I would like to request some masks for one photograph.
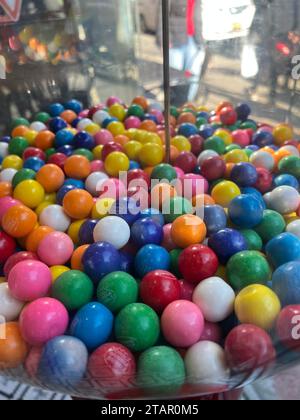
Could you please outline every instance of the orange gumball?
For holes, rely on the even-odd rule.
[[[279,149],[278,152],[277,150],[273,156],[274,157],[276,166],[278,166],[280,162],[283,158],[291,156],[292,154],[289,150],[283,149]]]
[[[129,138],[125,135],[117,135],[114,139],[116,143],[117,143],[124,147],[129,141]]]
[[[206,194],[200,194],[198,195],[193,197],[192,202],[192,204],[194,207],[203,206],[215,205],[216,204],[214,200],[210,195]]]
[[[185,112],[181,114],[178,119],[178,125],[186,123],[196,124],[196,122],[197,120],[195,115],[191,112]]]
[[[25,246],[28,252],[32,252],[36,253],[39,245],[42,240],[50,233],[54,231],[51,227],[45,226],[39,226],[30,233],[26,239]]]
[[[55,138],[55,134],[50,131],[46,130],[47,131],[43,131],[38,134],[35,139],[35,146],[40,149],[45,151],[46,150],[52,148]]]
[[[84,254],[89,247],[89,245],[84,245],[79,247],[75,250],[71,259],[71,266],[72,270],[75,270],[84,271],[84,268],[82,262],[82,258]]]
[[[65,172],[68,177],[81,180],[81,179],[85,179],[90,175],[91,171],[91,166],[89,161],[86,157],[79,155],[75,155],[70,157],[66,160],[64,167]]]
[[[157,131],[157,126],[154,121],[150,120],[144,120],[141,124],[140,128],[141,130],[145,130],[149,132],[153,132],[156,133]]]
[[[12,184],[9,182],[0,182],[0,198],[5,197],[12,196],[13,194]]]
[[[90,214],[94,205],[94,201],[92,195],[87,192],[88,191],[78,189],[68,192],[65,196],[63,202],[63,206],[65,213],[73,219],[77,220],[81,220],[87,218]]]
[[[12,138],[19,137],[25,137],[28,132],[30,131],[28,127],[26,126],[21,125],[14,128],[11,134],[12,134]]]
[[[145,97],[139,96],[135,98],[134,98],[132,102],[132,104],[135,104],[141,106],[144,110],[145,111],[147,110],[149,105],[148,101]]]
[[[74,111],[70,110],[66,110],[59,116],[63,119],[69,124],[70,124],[77,118],[77,114]]]
[[[40,183],[44,188],[46,192],[46,193],[50,193],[57,192],[62,185],[63,185],[65,178],[63,171],[56,165],[54,164],[48,164],[44,166],[37,172],[36,179],[36,181]]]
[[[22,205],[17,205],[10,208],[4,215],[2,219],[2,226],[4,231],[11,236],[15,238],[21,238],[25,237],[30,234],[35,227],[37,220],[37,215],[29,208]]]
[[[168,202],[171,199],[177,196],[177,193],[175,188],[169,184],[167,183],[162,183],[158,184],[152,189],[151,194],[151,207],[161,210],[164,202]]]
[[[4,339],[0,339],[0,370],[9,369],[13,369],[19,367],[25,360],[29,350],[27,345],[22,336],[20,331],[19,324],[15,322],[12,322],[4,324],[0,324],[1,336],[3,331]]]
[[[201,218],[193,215],[184,215],[173,221],[171,233],[173,241],[179,248],[186,248],[192,245],[199,244],[203,242],[206,237],[207,231],[206,226]]]

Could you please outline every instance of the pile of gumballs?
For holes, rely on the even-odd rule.
[[[49,106],[48,112],[40,112],[31,123],[22,117],[13,121],[10,135],[0,139],[0,334],[0,370],[7,373],[16,368],[23,368],[23,377],[45,386],[83,396],[113,398],[140,398],[144,396],[182,396],[206,394],[225,391],[241,384],[256,372],[273,372],[282,353],[296,356],[300,349],[299,319],[300,313],[300,142],[295,140],[292,127],[283,124],[273,127],[250,119],[251,109],[245,103],[236,107],[225,101],[213,111],[191,104],[171,109],[171,162],[166,164],[164,114],[142,97],[135,98],[129,107],[113,96],[105,103],[86,110],[76,99],[64,104],[55,103]],[[189,182],[190,188],[177,188],[184,182]]]

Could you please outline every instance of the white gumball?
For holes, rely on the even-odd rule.
[[[104,121],[108,118],[112,118],[111,117],[108,112],[102,110],[98,110],[93,116],[93,120],[95,124],[96,123],[100,125],[102,125]]]
[[[37,121],[35,122],[34,122],[30,125],[30,129],[34,131],[39,132],[47,130],[47,126],[44,123]]]
[[[18,171],[12,168],[8,168],[1,171],[0,176],[0,181],[3,182],[7,182],[12,183],[12,181],[15,175]]]
[[[0,317],[4,318],[5,322],[11,322],[17,320],[24,306],[24,303],[16,299],[12,296],[10,291],[9,288],[8,283],[4,283],[0,284]]]
[[[102,188],[103,183],[109,179],[108,175],[102,172],[93,172],[86,180],[85,185],[86,189],[89,193],[95,197],[98,197],[101,191],[101,186]]]
[[[92,120],[88,118],[83,118],[85,119],[80,120],[77,126],[77,129],[81,131],[84,131],[86,127],[92,124],[93,122]]]
[[[257,168],[264,168],[268,170],[268,171],[272,171],[273,170],[275,166],[275,162],[274,158],[270,153],[262,151],[258,151],[254,153],[253,153],[250,158],[250,163],[251,163]]]
[[[286,231],[289,233],[293,234],[299,238],[300,240],[300,219],[292,222],[287,226]]]
[[[288,186],[282,186],[273,190],[271,195],[269,207],[274,210],[283,215],[290,214],[294,212],[299,208],[300,202],[300,197],[299,193],[295,188]]]
[[[94,238],[95,242],[105,242],[109,243],[115,247],[116,249],[120,249],[124,247],[129,241],[130,237],[130,228],[128,224],[122,218],[114,216],[109,216],[99,221],[94,230]]]
[[[234,310],[235,294],[232,288],[222,279],[218,277],[213,277],[201,282],[194,291],[193,297],[193,301],[201,310],[206,321],[214,323],[221,322],[230,316]]]
[[[202,341],[191,347],[187,352],[185,358],[185,363],[188,383],[215,385],[221,385],[226,384],[229,378],[229,371],[224,350],[218,344],[208,341]]]
[[[205,150],[199,155],[198,159],[198,163],[201,167],[202,166],[204,162],[210,158],[219,156],[219,155],[216,151],[212,150]]]
[[[270,193],[267,193],[263,196],[265,204],[266,204],[267,208],[271,208],[272,202],[272,192],[268,192]]]
[[[9,150],[8,152],[9,147],[8,143],[2,142],[0,142],[0,156],[3,160],[7,155],[8,157],[9,152]]]
[[[39,219],[40,223],[40,225],[44,226],[48,226],[52,228],[56,231],[62,232],[66,232],[71,224],[71,220],[65,213],[62,206],[56,205],[51,205],[47,207],[42,211],[42,212]],[[48,251],[51,252],[51,250]]]

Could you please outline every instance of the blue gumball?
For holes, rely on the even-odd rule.
[[[277,294],[281,301],[283,306],[294,305],[300,304],[300,261],[294,261],[283,265],[276,270],[273,275],[272,282],[272,287],[275,293]]]
[[[226,228],[227,224],[227,216],[223,207],[216,205],[210,205],[204,207],[204,221],[207,228],[207,231],[209,236],[216,233],[221,230]]]
[[[283,186],[289,186],[299,190],[300,186],[299,182],[298,182],[297,178],[292,175],[287,174],[283,174],[278,176],[274,179],[274,184],[275,188]]]
[[[7,143],[9,143],[11,141],[11,137],[9,136],[5,136],[1,138],[0,142]]]
[[[49,112],[52,117],[58,117],[63,113],[65,109],[63,105],[59,103],[54,103],[49,106]]]
[[[128,197],[122,197],[114,203],[110,210],[110,214],[121,218],[127,222],[127,224],[131,226],[134,223],[139,219],[140,215],[140,211],[138,203],[135,199]]]
[[[277,268],[281,266],[290,262],[296,261],[300,261],[300,239],[294,235],[289,233],[284,233],[277,236],[268,243],[266,247],[266,253],[268,258],[274,267]]]
[[[232,200],[229,206],[229,216],[231,221],[237,226],[243,229],[251,229],[255,227],[261,223],[263,219],[264,213],[264,208],[260,201],[255,197],[251,195],[240,195]]]
[[[69,178],[65,180],[64,185],[70,185],[74,186],[78,189],[85,189],[85,183],[83,181],[75,179]]]
[[[148,217],[154,220],[162,226],[166,225],[165,224],[165,220],[163,215],[159,210],[152,208],[148,208],[150,209],[146,209],[141,212],[139,218],[141,218],[143,219]]]
[[[207,124],[200,127],[199,131],[199,135],[205,139],[209,139],[207,138],[212,137],[216,130],[216,128],[211,125]]]
[[[65,109],[67,110],[71,110],[77,114],[78,114],[83,110],[83,106],[81,102],[77,100],[74,99],[69,101],[65,104]]]
[[[241,103],[236,107],[236,111],[238,116],[238,120],[242,121],[242,122],[246,121],[249,117],[251,113],[251,109],[249,105],[245,103]]]
[[[65,122],[62,118],[59,117],[57,117],[50,120],[49,125],[50,130],[54,132],[54,133],[58,133],[59,131],[64,129],[67,128],[68,124],[67,126],[66,120]]]
[[[162,226],[151,218],[143,218],[145,219],[140,219],[136,221],[133,225],[131,229],[131,239],[136,246],[142,247],[148,244],[154,244],[159,245],[162,243],[164,235]]]
[[[145,114],[143,118],[141,119],[146,120],[150,120],[156,123],[156,124],[160,123],[158,121],[158,119],[155,115],[149,114]]]
[[[274,139],[273,134],[268,131],[260,130],[258,130],[254,135],[252,141],[252,143],[260,147],[261,148],[275,144],[274,143]]]
[[[257,198],[260,202],[264,209],[266,210],[267,207],[265,202],[264,199],[263,195],[255,188],[251,187],[246,187],[241,189],[242,194],[247,195],[251,195]]]
[[[82,149],[82,148],[91,150],[96,146],[94,138],[88,133],[83,131],[75,135],[74,140],[74,145],[76,149]]]
[[[70,145],[72,142],[74,138],[74,134],[69,130],[64,129],[57,132],[54,143],[55,148],[57,148],[57,149],[63,146]]]
[[[90,244],[94,243],[94,239],[93,234],[95,227],[99,221],[100,220],[96,220],[90,219],[92,220],[86,220],[81,226],[79,232],[79,244],[82,245]]]
[[[37,377],[48,386],[52,386],[56,387],[61,386],[67,389],[76,386],[83,378],[87,368],[88,358],[88,351],[84,343],[80,340],[74,337],[64,336],[60,336],[49,341],[45,346],[42,353],[38,368]]]
[[[119,120],[116,118],[110,117],[112,118],[107,118],[103,121],[102,126],[103,129],[106,129],[110,124],[110,123],[114,122],[118,122]]]
[[[260,150],[259,146],[255,145],[248,145],[250,146],[246,146],[247,151],[248,150],[252,150],[251,151],[255,152],[259,150]]]
[[[71,124],[71,125],[73,128],[77,128],[78,125],[82,119],[83,118],[79,117],[75,119]]]
[[[257,170],[255,166],[249,163],[246,163],[242,162],[234,166],[231,173],[231,180],[239,186],[242,187],[250,187],[256,184],[256,183],[258,179],[258,174]]]
[[[57,149],[57,153],[61,153],[68,157],[69,157],[73,154],[74,150],[74,147],[71,145],[64,145],[66,146],[61,146],[61,147]]]
[[[64,198],[67,193],[73,190],[77,189],[77,187],[73,185],[69,184],[70,185],[63,185],[58,191],[56,197],[56,203],[62,206]]]
[[[196,125],[189,123],[184,123],[180,125],[178,132],[178,134],[184,136],[188,138],[194,135],[198,134],[198,129],[196,126]]]
[[[198,112],[197,115],[197,119],[202,118],[207,120],[208,122],[209,117],[209,113],[204,111],[200,111],[202,112]]]
[[[225,265],[229,260],[232,256],[240,252],[248,250],[248,245],[246,240],[242,233],[236,230],[227,228],[220,231],[210,237],[208,244],[211,249],[216,253],[221,263]]]
[[[156,245],[147,245],[140,249],[135,258],[135,269],[136,273],[139,278],[143,278],[147,273],[157,270],[162,270],[169,271],[171,261],[169,253],[167,252],[165,248]]]
[[[140,169],[141,167],[141,166],[138,162],[134,161],[130,161],[130,165],[129,170],[133,170]]]
[[[111,273],[116,271],[120,271],[121,267],[121,259],[120,254],[116,248],[110,244],[105,242],[97,242],[97,243],[90,245],[86,251],[83,256],[82,261],[84,268],[85,273],[94,281],[96,285],[100,282],[102,278]]]
[[[134,268],[134,256],[131,254],[124,251],[122,251],[120,252],[121,264],[121,271],[127,272],[128,273],[132,273]]]
[[[70,327],[70,334],[80,340],[85,344],[89,351],[92,351],[108,341],[112,332],[114,319],[112,312],[105,306],[97,302],[91,302],[80,309],[74,317]]]
[[[25,161],[23,167],[25,169],[30,169],[36,172],[37,172],[45,165],[45,161],[37,157],[31,157],[26,160]]]

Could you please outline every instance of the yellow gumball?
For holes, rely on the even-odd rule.
[[[124,125],[122,122],[114,121],[110,123],[107,128],[113,135],[115,137],[119,135],[123,135],[124,134],[126,130]]]
[[[222,181],[214,187],[214,188],[211,195],[216,204],[217,204],[227,209],[229,205],[232,200],[238,196],[241,195],[241,191],[238,186],[234,183],[230,181]]]
[[[124,121],[124,120],[126,116],[126,111],[124,107],[120,104],[116,103],[117,104],[113,104],[109,109],[109,114],[113,117],[117,118],[120,121]]]
[[[63,274],[66,272],[70,271],[70,268],[69,268],[65,266],[53,266],[49,268],[52,276],[52,279],[53,283]]]
[[[133,141],[129,141],[124,147],[124,151],[131,161],[132,160],[136,161],[143,146],[142,145],[140,142],[135,141],[131,140]]]
[[[51,202],[44,201],[35,209],[35,212],[39,218],[44,209],[54,204]]]
[[[89,133],[89,134],[93,136],[98,133],[101,129],[101,127],[97,124],[93,124],[95,123],[91,124],[90,124],[85,127],[85,131]]]
[[[227,130],[222,129],[218,129],[215,133],[214,136],[216,136],[220,138],[224,141],[225,145],[228,146],[232,144],[233,142],[233,137],[231,133]]]
[[[282,145],[287,141],[292,140],[294,137],[294,133],[292,127],[286,124],[281,124],[274,128],[273,134],[275,141],[276,144],[278,145]]]
[[[164,151],[162,146],[155,144],[148,143],[143,146],[139,153],[139,159],[143,167],[153,167],[158,165],[163,162],[164,156]]]
[[[171,140],[171,144],[175,147],[176,147],[179,152],[190,152],[192,147],[190,142],[186,137],[182,136],[176,136]]]
[[[32,209],[37,208],[45,199],[45,191],[41,184],[34,180],[25,180],[17,185],[14,191],[14,198],[22,202],[26,206]]]
[[[148,136],[148,132],[144,130],[136,130],[136,132],[133,138],[135,140],[143,144],[147,143],[146,142],[147,136]]]
[[[68,234],[69,236],[72,240],[75,245],[78,245],[79,243],[79,233],[81,226],[85,223],[86,219],[82,220],[80,220],[73,222],[70,226],[68,230]]]
[[[209,109],[205,106],[199,106],[198,108],[197,106],[197,111],[200,112],[209,112]]]
[[[162,146],[163,144],[161,137],[157,134],[153,133],[150,133],[150,131],[146,137],[147,142],[146,143],[158,144],[158,145]]]
[[[24,136],[29,143],[30,146],[34,146],[35,144],[35,140],[38,134],[39,133],[33,130],[28,130],[26,134]]]
[[[95,147],[92,152],[93,152],[94,158],[97,160],[101,160],[102,158],[102,153],[104,146],[105,145],[99,145]]]
[[[294,213],[287,215],[283,215],[284,219],[285,219],[286,225],[288,225],[293,222],[297,220],[299,220],[299,218],[296,213]]]
[[[114,152],[110,154],[109,154],[105,161],[105,169],[108,175],[112,177],[118,177],[121,171],[122,172],[126,172],[128,171],[130,166],[130,162],[128,158],[125,153],[119,152]]]
[[[15,155],[10,155],[6,157],[5,157],[2,162],[2,170],[7,169],[12,169],[21,170],[23,167],[23,161],[19,156]]]
[[[92,210],[92,219],[101,219],[107,216],[109,213],[111,209],[111,208],[115,202],[115,200],[111,198],[102,198],[104,199],[99,199],[95,204]]]
[[[56,204],[56,193],[48,193],[50,194],[45,194],[44,200],[43,201],[51,202],[52,204]]]
[[[281,310],[281,304],[279,298],[272,290],[265,286],[261,285],[251,285],[240,292],[237,297],[235,303],[235,311],[239,321],[243,324],[253,324],[265,330],[269,330],[272,329]]]
[[[236,149],[231,151],[225,155],[225,162],[228,163],[232,163],[236,164],[244,162],[249,162],[249,158],[247,154],[244,150]]]
[[[136,140],[136,135],[138,130],[134,128],[130,129],[126,131],[126,135],[129,139],[134,140]]]

